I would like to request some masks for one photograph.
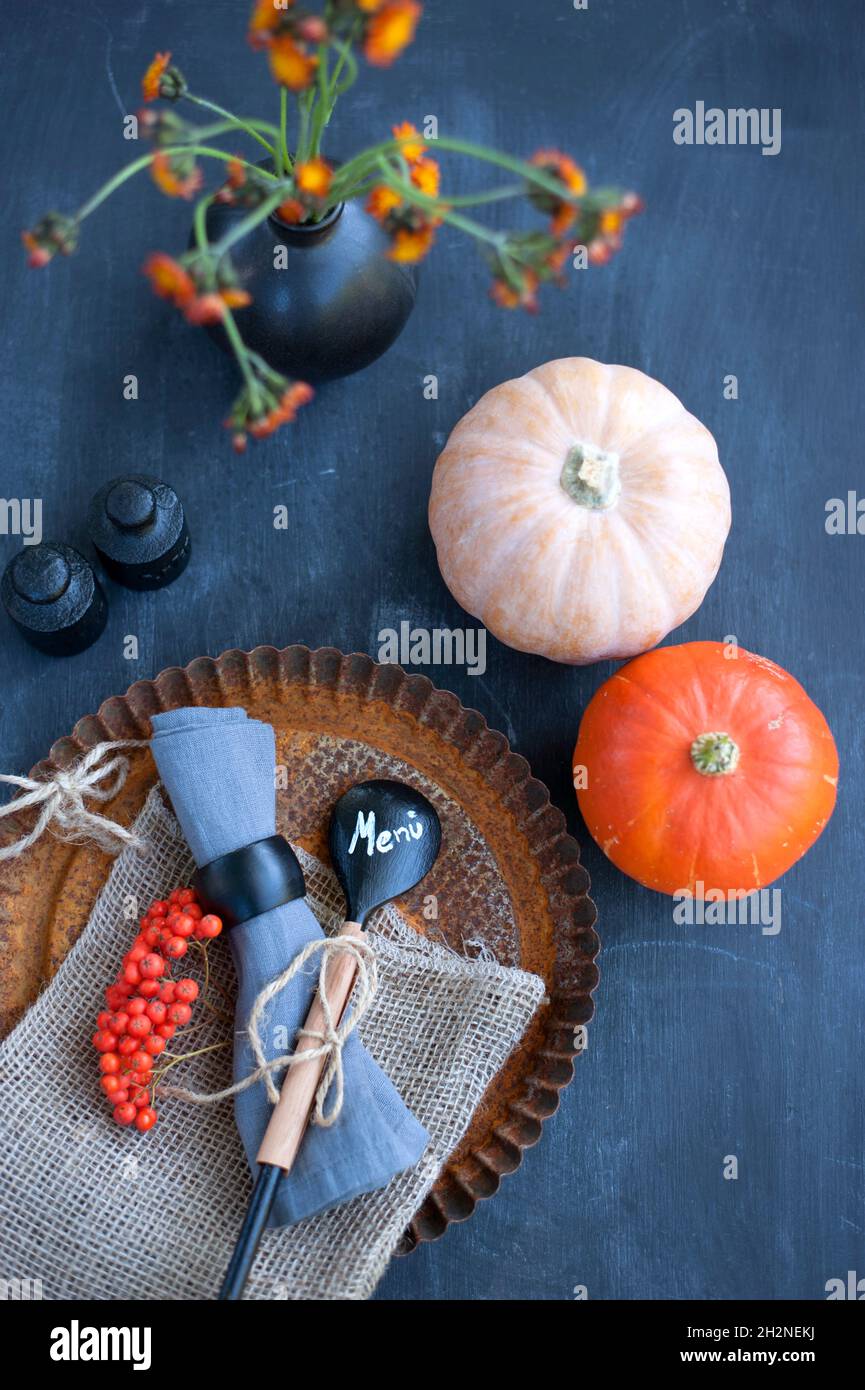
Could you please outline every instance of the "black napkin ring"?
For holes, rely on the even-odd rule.
[[[249,844],[220,857],[197,870],[192,881],[204,909],[219,916],[226,927],[233,927],[305,895],[305,884],[302,869],[290,845],[283,836],[277,834]]]

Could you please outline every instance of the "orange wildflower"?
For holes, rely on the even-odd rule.
[[[512,309],[522,307],[533,313],[537,310],[537,292],[539,284],[538,274],[527,268],[523,273],[521,287],[517,289],[507,281],[498,278],[494,279],[490,289],[490,296],[501,307]]]
[[[21,234],[22,242],[28,253],[28,263],[31,268],[42,268],[52,259],[52,252],[45,246],[40,244],[36,237],[30,232],[25,230]]]
[[[433,198],[437,197],[439,192],[440,174],[439,166],[435,160],[428,158],[422,158],[415,161],[411,169],[411,182],[424,194]]]
[[[165,253],[158,252],[150,255],[144,264],[143,271],[150,279],[153,290],[159,297],[171,300],[176,307],[184,308],[196,297],[196,286],[190,275],[181,264]]]
[[[586,192],[588,183],[584,172],[570,156],[554,150],[547,151],[541,150],[531,157],[531,164],[543,169],[561,181],[573,197],[580,197]]]
[[[555,150],[540,150],[533,155],[530,162],[563,184],[563,196],[559,197],[535,186],[530,187],[529,196],[535,207],[551,216],[551,231],[554,236],[560,236],[569,228],[576,218],[578,210],[573,203],[586,192],[588,185],[584,171],[567,155]]]
[[[71,254],[76,249],[78,238],[78,225],[74,218],[54,212],[50,212],[42,217],[32,228],[23,230],[21,236],[23,244],[28,253],[28,263],[31,268],[41,268],[48,264],[58,252],[65,255]]]
[[[333,176],[333,169],[323,158],[317,157],[304,163],[299,163],[295,166],[294,175],[297,188],[301,191],[316,197],[325,197],[329,191]]]
[[[426,151],[426,142],[411,122],[406,121],[392,128],[392,133],[395,139],[400,140],[400,151],[406,160],[411,163],[422,158]]]
[[[168,196],[189,199],[200,189],[203,183],[203,174],[195,165],[183,166],[166,151],[159,151],[153,158],[151,169],[153,179],[161,191]]]
[[[309,87],[314,79],[318,61],[317,57],[308,55],[304,49],[296,43],[290,34],[280,34],[274,40],[269,49],[269,61],[273,76],[280,84],[293,91],[299,91]]]
[[[196,325],[206,325],[220,322],[224,316],[226,305],[221,295],[215,292],[211,292],[195,297],[183,307],[184,315],[189,323]]]
[[[307,216],[307,209],[302,202],[294,198],[288,198],[278,206],[276,211],[279,218],[286,224],[293,225],[304,221]]]
[[[495,278],[490,287],[490,297],[501,307],[512,309],[517,307],[519,303],[519,294],[506,282]]]
[[[369,62],[378,66],[389,66],[412,40],[422,13],[422,6],[415,0],[391,0],[375,10],[367,26],[363,42],[364,53]]]
[[[357,9],[366,13],[373,13],[380,9],[386,0],[355,0]]]
[[[376,220],[383,222],[388,215],[401,204],[400,194],[387,185],[376,185],[371,191],[366,203],[366,209]]]
[[[293,416],[300,407],[310,402],[315,394],[313,388],[307,383],[300,381],[296,381],[290,387],[283,397],[283,407],[291,410]]]
[[[391,248],[387,254],[390,259],[397,262],[410,263],[419,261],[427,254],[434,240],[434,228],[432,224],[427,223],[415,229],[402,227],[395,231]]]
[[[280,398],[278,404],[266,414],[249,421],[249,432],[257,439],[267,437],[284,424],[293,422],[296,417],[297,410],[312,399],[314,394],[312,387],[303,382],[297,381],[289,385]]]
[[[590,242],[587,247],[587,259],[591,265],[602,265],[607,263],[612,257],[615,248],[608,242],[599,238]]]
[[[589,264],[598,265],[607,263],[615,252],[621,248],[625,227],[630,218],[643,211],[644,206],[641,199],[635,193],[626,193],[617,206],[603,209],[598,216],[596,229],[587,247]]]
[[[543,263],[552,271],[554,276],[559,276],[573,249],[571,241],[564,240],[550,250]]]
[[[224,288],[220,292],[220,297],[227,308],[234,309],[245,307],[251,302],[251,295],[246,291],[236,286]]]
[[[195,296],[192,300],[184,303],[183,312],[188,322],[195,325],[205,325],[220,322],[224,317],[226,309],[243,308],[251,302],[251,295],[238,287],[230,286],[216,291],[209,291]]]
[[[621,232],[625,222],[625,215],[618,209],[613,210],[607,209],[601,213],[599,225],[599,232],[605,236],[614,236]]]
[[[273,0],[256,0],[249,22],[249,36],[251,43],[261,42],[261,36],[271,33],[277,28],[286,7],[277,8]]]
[[[235,157],[231,159],[227,162],[227,184],[231,189],[236,190],[242,187],[246,181],[246,168],[244,164],[240,159]]]
[[[142,80],[142,89],[144,100],[149,101],[157,99],[160,95],[160,85],[162,77],[169,65],[171,57],[171,52],[157,53],[146,71]]]
[[[188,322],[197,325],[211,324],[221,321],[227,308],[243,308],[252,301],[248,292],[236,286],[227,286],[218,290],[207,290],[202,293],[194,279],[180,262],[163,253],[153,253],[145,263],[143,270],[150,278],[153,291],[161,297],[170,300],[174,306],[182,311]]]

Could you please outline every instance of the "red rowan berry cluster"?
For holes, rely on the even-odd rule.
[[[113,1109],[113,1117],[120,1126],[134,1124],[142,1133],[152,1129],[158,1119],[153,1103],[158,1074],[157,1061],[176,1032],[191,1021],[192,1007],[200,992],[194,978],[172,978],[171,965],[185,956],[191,939],[204,944],[220,934],[223,924],[217,916],[204,913],[192,888],[175,889],[166,900],[154,900],[140,923],[140,931],[124,960],[116,981],[106,991],[107,1010],[99,1012],[93,1044],[100,1054],[101,1087]]]

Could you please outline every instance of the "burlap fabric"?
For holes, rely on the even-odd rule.
[[[115,863],[82,935],[52,981],[0,1049],[0,1128],[4,1181],[0,1188],[0,1279],[40,1281],[45,1299],[208,1299],[215,1296],[244,1213],[251,1181],[229,1101],[203,1107],[165,1098],[156,1129],[145,1135],[115,1126],[99,1088],[95,1053],[90,1042],[105,986],[115,976],[144,906],[188,878],[194,865],[176,823],[154,787],[135,825],[149,847],[145,855],[127,849]],[[377,912],[369,935],[377,954],[380,987],[361,1028],[363,1041],[431,1136],[421,1161],[383,1188],[289,1228],[265,1233],[246,1296],[253,1299],[364,1299],[370,1296],[404,1230],[463,1134],[485,1089],[525,1030],[544,993],[541,979],[486,959],[467,959],[417,934],[392,907]],[[165,1080],[198,1091],[216,1091],[231,1083],[231,1046],[176,1065]],[[309,901],[327,932],[338,928],[344,904],[331,870],[301,852]],[[228,950],[220,940],[209,949],[215,1000],[223,990],[229,1013],[234,984]],[[183,1051],[231,1038],[231,1025],[197,1007],[198,1028]]]

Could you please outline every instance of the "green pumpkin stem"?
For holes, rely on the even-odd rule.
[[[690,755],[693,766],[700,774],[708,776],[719,776],[734,772],[739,763],[740,755],[739,747],[727,732],[706,732],[695,738],[690,747]]]
[[[577,503],[589,509],[605,509],[614,505],[618,498],[621,488],[619,473],[619,455],[613,452],[604,451],[597,446],[586,442],[576,442],[568,452],[560,477],[560,484],[566,493]]]

